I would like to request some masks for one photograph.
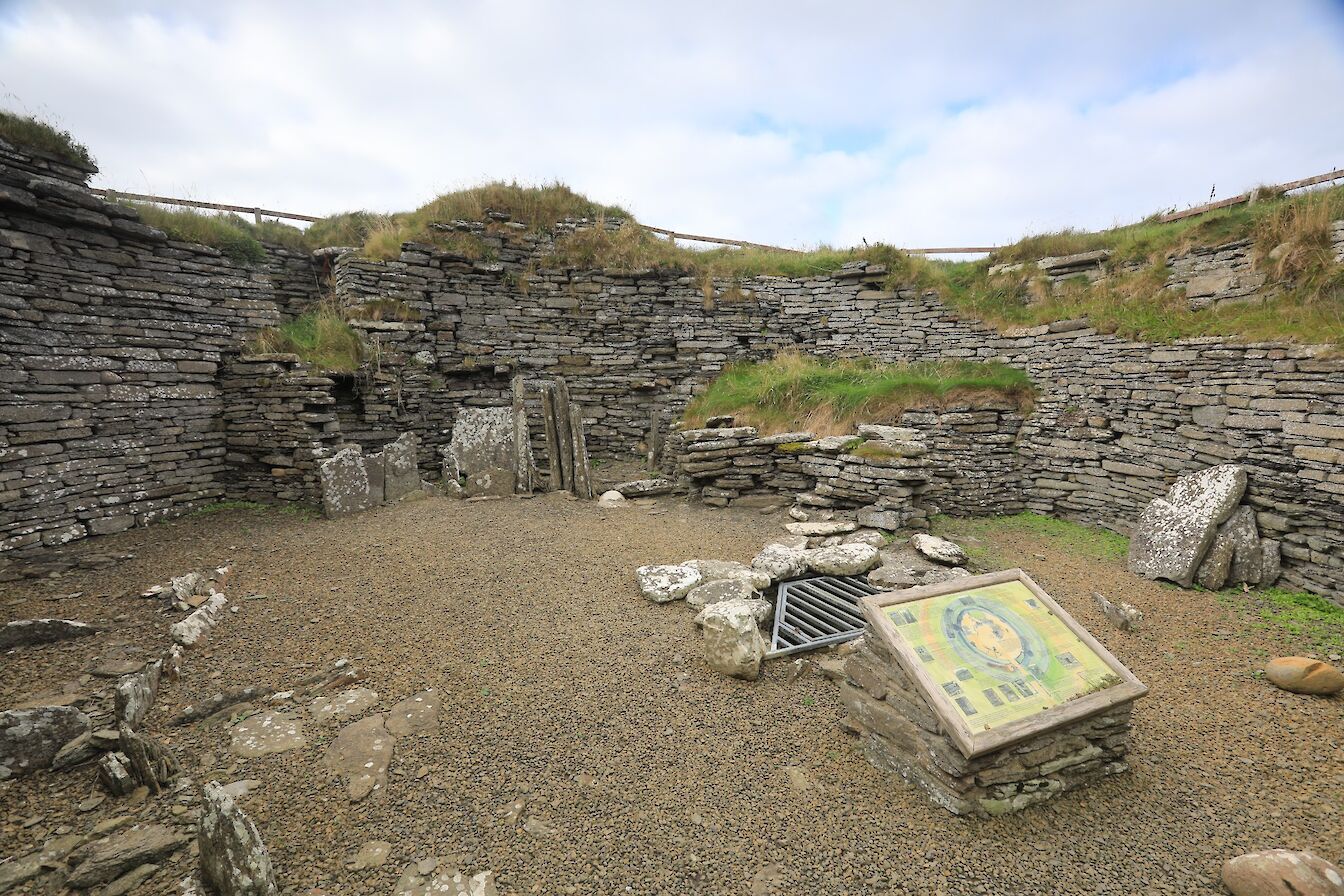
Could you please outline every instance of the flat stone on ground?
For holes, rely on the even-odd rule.
[[[1235,857],[1225,862],[1222,871],[1222,882],[1234,896],[1344,896],[1344,870],[1328,861],[1308,852],[1297,852],[1284,849],[1269,849]]]
[[[388,731],[396,737],[430,733],[437,729],[441,704],[440,698],[436,690],[430,689],[411,696],[393,706],[388,712],[385,724]]]
[[[70,855],[68,861],[75,866],[65,884],[79,890],[112,881],[128,871],[144,864],[156,862],[172,854],[189,843],[189,838],[178,830],[155,824],[146,824],[124,829],[80,848]]]
[[[357,717],[378,703],[379,696],[375,691],[364,687],[358,687],[341,693],[331,697],[319,696],[310,703],[309,710],[316,722],[322,723],[332,719],[343,719]]]
[[[947,566],[959,566],[965,563],[968,558],[966,552],[958,545],[946,539],[936,536],[923,533],[917,533],[910,538],[910,546],[922,556],[937,563]]]
[[[841,544],[807,551],[805,559],[810,570],[819,574],[848,576],[861,575],[879,564],[879,551],[875,546],[864,544]]]
[[[383,714],[376,714],[346,726],[330,744],[324,758],[325,765],[345,781],[350,799],[356,802],[386,788],[388,768],[392,758],[395,739],[385,726]]]
[[[240,722],[232,728],[230,749],[236,754],[249,759],[299,748],[305,746],[306,740],[302,732],[302,722],[299,716],[281,711],[265,711]]]

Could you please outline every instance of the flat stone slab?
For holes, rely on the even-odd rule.
[[[949,540],[940,537],[918,532],[910,538],[910,546],[923,557],[946,566],[959,566],[965,563],[968,558],[966,552],[960,546]]]
[[[429,689],[402,700],[388,711],[385,724],[388,731],[397,737],[428,733],[437,730],[441,705],[440,697],[435,690]]]
[[[823,537],[835,535],[843,535],[859,529],[858,523],[841,520],[834,520],[832,521],[806,522],[794,522],[785,524],[783,528],[791,534],[812,537]]]
[[[86,623],[72,620],[49,618],[18,620],[7,623],[0,631],[0,650],[6,650],[18,646],[32,646],[89,636],[97,633],[100,629]]]
[[[321,723],[334,719],[344,719],[358,717],[378,703],[379,695],[369,688],[358,687],[330,697],[320,696],[310,703],[309,710],[316,722]]]
[[[66,882],[67,886],[83,889],[114,880],[124,873],[147,863],[153,863],[168,856],[187,845],[189,838],[180,831],[160,825],[148,824],[125,829],[81,848],[70,855],[68,861],[75,866]]]
[[[307,741],[302,732],[302,721],[300,717],[290,713],[275,711],[267,711],[243,720],[232,729],[230,749],[236,754],[249,759],[304,747]]]
[[[383,714],[375,714],[345,727],[331,743],[324,757],[325,765],[342,778],[352,801],[361,801],[373,793],[386,790],[388,769],[394,752],[395,737],[387,730]]]
[[[847,576],[863,574],[878,565],[880,556],[877,547],[865,544],[841,544],[809,550],[804,556],[809,570],[824,575],[838,575]]]
[[[629,498],[646,497],[669,494],[674,490],[676,485],[673,480],[665,478],[649,478],[621,483],[614,486],[614,490]]]

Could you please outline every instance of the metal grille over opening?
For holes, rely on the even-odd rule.
[[[767,659],[840,643],[858,637],[864,631],[865,621],[857,604],[864,597],[880,592],[884,589],[871,585],[864,577],[825,575],[783,582],[779,585],[770,650]]]

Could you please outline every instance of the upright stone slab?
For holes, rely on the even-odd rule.
[[[202,880],[219,896],[276,896],[279,891],[269,853],[254,822],[235,803],[218,781],[205,784],[202,808],[197,835]]]
[[[1213,542],[1219,526],[1231,516],[1244,495],[1247,479],[1245,469],[1238,465],[1228,464],[1213,467],[1179,478],[1164,498],[1155,499],[1144,511],[1131,539],[1128,563],[1131,572],[1150,579],[1165,579],[1190,588],[1204,558]]]
[[[328,517],[337,517],[370,509],[381,501],[381,494],[375,499],[371,492],[371,483],[362,453],[358,446],[347,446],[331,457],[320,462],[319,470],[324,510]]]
[[[455,422],[449,447],[445,450],[444,475],[456,481],[467,480],[462,484],[466,497],[483,496],[499,496],[513,494],[516,483],[516,451],[514,441],[515,416],[511,407],[497,408],[465,408],[459,411]]]
[[[410,494],[417,492],[422,488],[418,467],[418,438],[414,433],[406,432],[394,441],[386,445],[382,453],[384,458],[384,500],[388,502],[398,501]]]

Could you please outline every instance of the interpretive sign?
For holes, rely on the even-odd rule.
[[[889,645],[903,670],[916,683],[962,753],[969,759],[1142,696],[1148,689],[1019,568],[864,598],[860,605],[875,634]]]

